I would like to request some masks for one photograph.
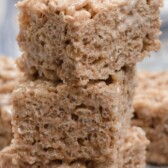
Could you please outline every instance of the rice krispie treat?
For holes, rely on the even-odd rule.
[[[16,85],[17,79],[18,81],[18,76],[22,75],[21,74],[21,73],[16,66],[16,65],[13,59],[3,56],[0,56],[0,94],[2,94],[11,93]]]
[[[159,8],[162,4],[162,0],[79,0],[28,0],[24,0],[17,5],[20,11],[19,19],[20,27],[20,32],[18,38],[19,45],[23,53],[21,58],[18,60],[18,64],[22,70],[29,74],[47,78],[47,79],[54,80],[60,79],[71,85],[77,84],[84,85],[90,80],[107,79],[122,67],[126,65],[131,65],[142,59],[149,54],[149,51],[157,50],[161,47],[158,38],[160,31]]]
[[[115,160],[116,158],[116,149],[121,145],[119,140],[124,134],[126,128],[130,126],[130,118],[132,117],[131,98],[134,87],[130,86],[133,81],[132,74],[134,74],[134,68],[127,68],[118,72],[105,81],[93,81],[84,87],[75,87],[60,83],[54,83],[40,79],[33,81],[26,80],[13,92],[13,101],[14,113],[12,122],[14,134],[14,144],[19,144],[26,155],[29,154],[32,158],[28,160],[34,162],[39,160],[45,156],[44,163],[50,160],[60,159],[69,162],[79,159],[98,160],[105,160],[109,157]],[[27,161],[23,153],[21,154],[22,160]]]
[[[20,74],[19,70],[17,69],[15,64],[13,60],[9,58],[4,56],[0,56],[0,149],[1,149],[6,146],[9,145],[12,137],[11,118],[12,111],[10,99],[11,93],[16,85],[17,84],[17,80]]]
[[[5,147],[10,144],[12,137],[11,119],[11,111],[12,111],[11,107],[10,107],[4,106],[6,107],[0,107],[0,150],[4,148]],[[0,96],[0,100],[1,102],[1,97],[3,100],[3,97]]]
[[[112,162],[111,164],[106,161],[101,164],[93,161],[83,161],[85,160],[76,161],[69,163],[65,163],[60,160],[54,160],[47,164],[39,163],[38,162],[31,164],[32,163],[23,162],[23,161],[19,159],[16,146],[11,146],[5,149],[1,152],[0,153],[0,168],[5,168],[3,167],[12,168],[38,168],[36,167],[45,168],[145,168],[145,163],[146,165],[145,158],[145,154],[146,150],[145,150],[148,143],[148,141],[142,129],[135,127],[132,128],[126,131],[126,137],[124,138],[124,142],[125,143],[120,146],[121,153],[123,154],[122,159],[118,159],[118,165],[114,165]]]
[[[87,168],[86,163],[82,161],[75,161],[72,163],[71,164],[65,163],[60,160],[54,160],[47,164],[43,164],[43,162],[39,162],[33,163],[34,164],[28,163],[23,161],[18,158],[17,147],[13,145],[12,145],[8,147],[7,147],[2,151],[0,153],[0,168]],[[89,165],[89,162],[88,163]]]
[[[149,144],[149,142],[146,137],[145,133],[141,128],[137,127],[132,127],[127,133],[126,137],[125,138],[125,145],[122,146],[122,151],[124,157],[123,162],[124,162],[123,164],[124,166],[120,168],[145,168],[146,166],[146,149]]]
[[[142,73],[138,73],[138,79],[135,98],[134,103],[135,114],[133,120],[133,125],[139,126],[143,128],[146,132],[148,138],[151,142],[148,148],[147,159],[148,162],[158,164],[168,164],[168,72],[150,73],[152,72],[140,72]]]

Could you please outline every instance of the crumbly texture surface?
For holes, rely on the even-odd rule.
[[[134,102],[135,115],[133,119],[133,125],[139,126],[143,128],[146,132],[148,138],[151,142],[148,148],[147,159],[148,162],[158,164],[168,164],[168,105],[167,107],[168,101],[168,72],[151,73],[149,72],[139,72],[138,77],[135,97]]]
[[[4,56],[0,56],[0,149],[4,148],[5,146],[9,145],[12,138],[11,118],[12,111],[10,99],[11,93],[16,85],[17,83],[18,78],[20,75],[21,74],[17,68],[13,60],[9,58]]]
[[[20,11],[19,19],[20,27],[20,32],[18,38],[19,45],[23,53],[21,58],[18,61],[19,67],[27,73],[33,75],[43,76],[48,79],[53,80],[61,79],[65,82],[71,85],[76,84],[85,85],[89,80],[106,79],[124,66],[134,64],[142,59],[149,54],[149,51],[157,50],[161,47],[158,38],[160,31],[159,8],[162,4],[162,0],[110,0],[73,0],[62,1],[60,0],[25,0],[17,4]]]
[[[125,130],[130,124],[130,119],[132,115],[132,109],[131,105],[132,95],[134,88],[129,84],[134,82],[132,76],[134,73],[134,68],[128,68],[127,68],[118,72],[105,81],[98,81],[90,82],[86,87],[75,87],[60,83],[49,82],[41,79],[33,81],[26,80],[13,92],[13,101],[14,113],[12,122],[13,126],[15,144],[19,144],[24,151],[33,157],[27,161],[34,162],[44,157],[44,162],[46,161],[58,159],[71,162],[77,159],[85,159],[104,160],[112,157],[116,160],[118,144],[120,146],[118,139],[124,135]],[[22,154],[21,154],[22,160],[28,159]]]
[[[9,168],[40,168],[90,168],[139,168],[145,168],[145,158],[146,146],[147,146],[149,142],[146,138],[145,134],[142,130],[142,129],[135,127],[132,128],[126,131],[126,135],[124,139],[124,145],[123,143],[121,147],[120,145],[122,155],[122,159],[118,161],[118,165],[114,167],[113,163],[107,163],[107,161],[102,163],[101,164],[93,161],[85,161],[79,160],[81,161],[75,161],[71,163],[65,163],[60,160],[55,161],[57,160],[51,162],[47,164],[44,164],[40,162],[37,162],[32,164],[24,162],[21,160],[19,160],[19,158],[17,154],[17,147],[13,145],[7,148],[0,152],[0,168],[8,167]]]

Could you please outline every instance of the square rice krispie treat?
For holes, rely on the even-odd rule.
[[[148,162],[158,164],[168,164],[168,72],[150,73],[152,72],[139,72],[138,75],[137,85],[135,98],[134,100],[134,104],[135,114],[133,120],[133,125],[139,126],[143,128],[146,132],[148,138],[151,142],[148,148],[147,159]]]
[[[53,80],[60,79],[71,85],[77,84],[84,85],[90,80],[106,79],[124,66],[134,64],[142,59],[149,54],[149,51],[157,50],[161,47],[158,38],[160,31],[159,9],[162,4],[162,0],[79,0],[24,0],[17,5],[20,11],[19,19],[20,27],[20,32],[18,38],[19,45],[23,53],[21,58],[18,60],[18,64],[22,70],[29,74],[43,76],[48,79]]]
[[[110,158],[116,159],[117,149],[121,144],[119,140],[124,134],[127,127],[131,124],[130,119],[132,115],[132,111],[131,102],[134,88],[129,84],[134,82],[132,76],[134,73],[134,68],[127,67],[109,78],[107,81],[93,81],[84,87],[71,86],[61,83],[51,82],[40,79],[32,81],[26,80],[14,91],[13,96],[14,115],[12,120],[14,135],[14,144],[19,144],[22,151],[26,151],[26,157],[28,153],[31,156],[28,161],[23,152],[21,155],[22,160],[33,162],[40,160],[44,157],[43,162],[58,159],[70,162],[79,159],[107,160],[110,155]]]
[[[71,163],[64,163],[63,161],[59,160],[51,161],[50,163],[46,164],[45,164],[38,162],[31,164],[23,161],[18,158],[17,153],[17,147],[15,146],[11,146],[5,149],[1,152],[0,153],[0,167],[2,168],[6,167],[11,168],[39,168],[37,167],[44,168],[145,168],[146,163],[145,159],[146,147],[148,145],[148,141],[146,138],[145,134],[142,130],[142,129],[135,127],[132,128],[126,131],[126,135],[124,139],[124,144],[121,145],[120,148],[122,154],[122,158],[117,160],[118,164],[119,165],[114,165],[113,163],[109,163],[106,161],[101,164],[90,160],[91,161],[87,161],[81,160],[79,161],[75,161]]]
[[[120,168],[145,168],[146,166],[146,149],[149,144],[149,142],[146,137],[145,133],[141,128],[137,127],[133,127],[127,131],[127,134],[125,138],[125,143],[122,147],[123,159],[123,167]]]
[[[10,99],[11,93],[16,85],[17,83],[18,78],[21,74],[17,68],[13,60],[9,58],[4,56],[0,56],[0,149],[1,149],[6,146],[9,145],[12,138],[11,118],[12,111]]]

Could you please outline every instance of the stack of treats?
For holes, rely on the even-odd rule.
[[[25,76],[15,90],[12,97],[13,106],[14,112],[12,118],[12,125],[14,136],[11,145],[0,152],[0,168],[53,168],[145,168],[145,150],[148,143],[144,132],[139,127],[131,127],[131,118],[133,113],[132,102],[134,91],[135,66],[137,62],[141,60],[148,55],[150,51],[157,51],[160,47],[160,43],[158,39],[160,32],[160,24],[159,9],[162,4],[162,0],[70,0],[24,0],[17,4],[20,11],[19,19],[20,27],[20,32],[18,38],[18,42],[22,52],[22,56],[17,61],[19,68],[24,72]]]

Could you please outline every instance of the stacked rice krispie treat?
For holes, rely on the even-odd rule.
[[[91,80],[105,80],[109,78],[109,75],[112,75],[126,65],[132,65],[141,60],[152,50],[158,50],[160,46],[158,38],[160,31],[159,8],[162,3],[162,0],[79,0],[38,0],[25,0],[18,4],[20,11],[20,15],[19,19],[20,25],[20,32],[18,38],[18,42],[23,53],[21,58],[19,61],[20,68],[24,70],[25,73],[43,76],[47,79],[53,80],[60,79],[69,84],[78,84],[85,85]]]
[[[0,56],[0,150],[10,144],[12,137],[11,119],[12,111],[11,102],[10,100],[11,94],[16,85],[17,85],[18,79],[21,75],[21,73],[16,66],[14,60],[4,56]]]
[[[154,73],[148,72],[141,72],[139,73],[138,74],[138,79],[135,97],[134,104],[134,106],[135,112],[133,120],[133,125],[139,126],[143,128],[146,132],[147,136],[151,142],[149,146],[148,145],[147,160],[149,163],[162,164],[168,164],[168,72],[152,72]]]
[[[12,122],[14,137],[11,146],[3,150],[0,154],[0,167],[9,167],[23,168],[27,167],[44,168],[48,167],[61,168],[145,168],[145,149],[148,143],[144,133],[140,128],[131,128],[131,119],[133,112],[132,104],[134,88],[135,64],[146,56],[152,50],[158,50],[160,46],[158,38],[160,30],[159,8],[162,4],[161,0],[148,1],[144,0],[79,0],[67,0],[63,1],[57,0],[24,0],[18,3],[18,7],[20,10],[19,20],[20,26],[20,32],[18,38],[18,42],[23,54],[18,60],[18,64],[21,70],[25,73],[25,77],[20,81],[20,85],[15,89],[12,99],[13,103],[14,113],[12,117]]]
[[[121,147],[121,151],[123,156],[122,160],[120,159],[116,160],[116,162],[120,162],[119,166],[111,164],[112,165],[105,165],[108,163],[97,164],[94,162],[87,160],[89,161],[80,160],[76,160],[71,163],[66,163],[60,160],[57,160],[51,161],[46,164],[40,161],[36,162],[32,164],[30,162],[26,162],[19,158],[18,159],[16,147],[13,145],[4,149],[1,153],[1,164],[0,166],[6,168],[35,168],[113,168],[111,167],[118,168],[145,168],[145,164],[147,164],[144,162],[146,155],[145,157],[146,152],[145,150],[148,143],[143,130],[137,127],[133,127],[128,130],[127,131],[124,138],[124,142],[122,146]]]

